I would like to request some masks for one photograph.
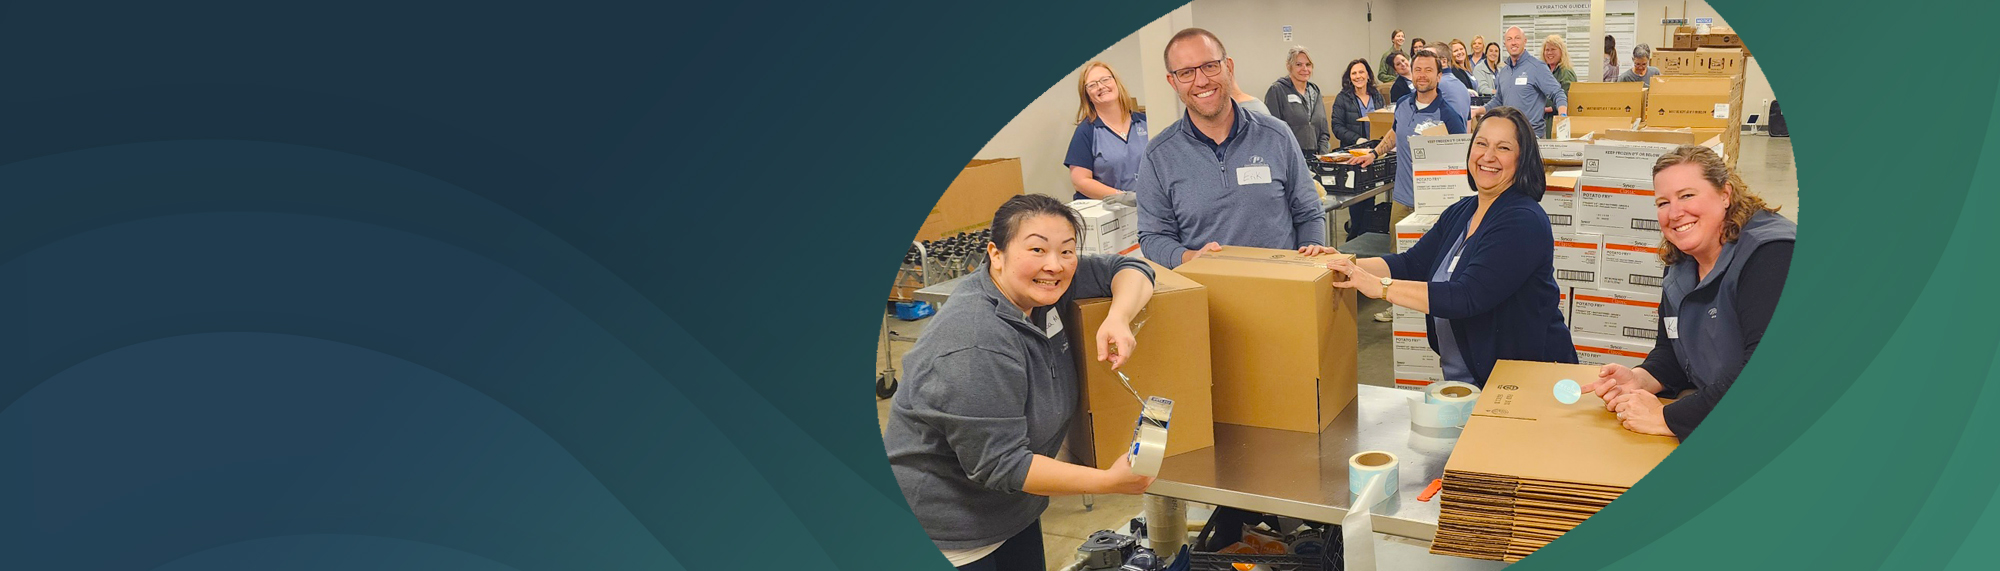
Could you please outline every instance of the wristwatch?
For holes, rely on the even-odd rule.
[[[1382,296],[1379,298],[1386,301],[1386,299],[1393,281],[1390,277],[1383,277],[1379,280],[1382,287]]]

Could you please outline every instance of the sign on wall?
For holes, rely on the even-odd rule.
[[[1601,56],[1593,52],[1590,25],[1591,2],[1510,3],[1501,5],[1502,33],[1508,27],[1520,27],[1527,36],[1526,52],[1540,59],[1542,41],[1549,35],[1561,35],[1566,44],[1571,65],[1580,81],[1597,81],[1601,75]],[[1621,69],[1629,67],[1631,49],[1637,42],[1637,20],[1638,2],[1631,0],[1605,2],[1605,33],[1615,39]]]

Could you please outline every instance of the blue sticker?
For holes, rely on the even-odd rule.
[[[1581,393],[1581,387],[1576,381],[1569,379],[1562,379],[1554,385],[1554,395],[1557,400],[1564,404],[1574,404],[1580,399]]]

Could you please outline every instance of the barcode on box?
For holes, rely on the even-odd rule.
[[[1657,231],[1660,229],[1657,219],[1632,219],[1631,228],[1639,230],[1646,230]]]
[[[1595,272],[1575,270],[1557,270],[1556,275],[1557,279],[1569,281],[1596,281]]]
[[[1555,215],[1550,215],[1550,220],[1553,225],[1571,225],[1571,215],[1561,214],[1557,214]]]
[[[1657,339],[1657,330],[1655,329],[1632,327],[1623,327],[1623,335],[1627,337],[1646,339]]]
[[[1663,277],[1646,275],[1632,274],[1628,276],[1628,283],[1634,285],[1654,287],[1662,287],[1664,282]]]

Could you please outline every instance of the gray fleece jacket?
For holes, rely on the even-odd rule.
[[[903,385],[894,397],[883,439],[893,475],[922,527],[940,549],[967,549],[1000,543],[1037,521],[1049,499],[1022,491],[1033,455],[1056,456],[1079,400],[1078,372],[1066,330],[1075,324],[1062,323],[1055,306],[1036,308],[1026,316],[1002,295],[983,266],[957,289],[903,361]],[[1113,275],[1125,269],[1136,269],[1151,278],[1154,273],[1139,259],[1116,256],[1083,256],[1060,305],[1074,299],[1110,296]]]

